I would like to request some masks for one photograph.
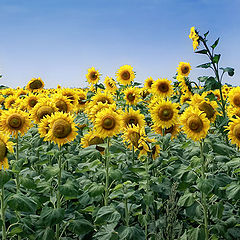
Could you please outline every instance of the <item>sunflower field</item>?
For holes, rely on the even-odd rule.
[[[207,42],[208,32],[202,35],[192,26],[189,37],[192,41],[194,52],[205,57],[207,62],[196,67],[212,70],[212,76],[201,76],[195,81],[191,80],[191,67],[189,63],[180,62],[172,81],[162,78],[154,80],[150,77],[145,80],[143,88],[135,79],[136,74],[132,66],[124,65],[118,69],[114,78],[107,76],[101,84],[101,74],[93,67],[89,69],[86,78],[89,84],[87,88],[63,88],[58,85],[56,89],[44,89],[44,81],[40,78],[34,78],[23,88],[12,89],[2,85],[0,91],[0,183],[1,217],[0,221],[1,239],[62,240],[78,239],[87,240],[175,240],[235,240],[240,239],[240,112],[240,87],[222,83],[225,77],[233,77],[234,68],[219,66],[221,54],[215,53],[219,38],[212,45]]]

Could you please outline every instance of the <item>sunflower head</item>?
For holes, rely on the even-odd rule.
[[[228,137],[231,141],[232,143],[238,145],[236,146],[240,147],[240,119],[238,116],[236,119],[232,118],[230,120],[229,126],[227,128],[229,131]]]
[[[96,68],[93,67],[89,69],[88,68],[88,73],[86,75],[87,81],[91,84],[96,84],[100,79],[100,75],[98,71],[94,69]]]
[[[63,112],[70,112],[72,111],[72,107],[71,100],[66,96],[61,95],[63,94],[57,93],[59,94],[54,94],[52,98],[52,102],[56,104],[55,105],[58,110],[58,111]]]
[[[84,148],[94,145],[96,145],[96,149],[102,153],[104,153],[105,148],[97,145],[102,144],[104,143],[104,139],[95,132],[94,131],[90,131],[82,137],[81,142],[82,147]]]
[[[199,44],[199,37],[198,32],[195,31],[195,27],[191,27],[190,34],[189,33],[189,38],[192,39],[193,43],[193,48],[195,52],[196,47],[197,48]]]
[[[107,76],[104,81],[105,86],[107,91],[112,92],[110,93],[115,93],[117,89],[116,82],[113,80],[114,79]]]
[[[130,87],[126,88],[123,92],[125,96],[124,99],[125,99],[127,104],[130,105],[136,105],[139,101],[140,98],[139,89],[138,89],[134,87]]]
[[[216,118],[217,112],[216,108],[218,107],[217,103],[213,101],[205,100],[200,103],[199,104],[198,106],[199,110],[203,111],[206,115],[206,117],[211,121],[209,122],[214,122]]]
[[[232,88],[229,92],[229,100],[230,104],[236,107],[240,107],[240,87],[234,87],[236,88]]]
[[[173,91],[171,83],[172,82],[166,79],[158,79],[153,83],[152,88],[152,92],[160,97],[165,98],[163,97],[168,97],[172,95]]]
[[[150,90],[151,89],[154,82],[155,81],[151,78],[153,77],[150,77],[146,79],[144,85],[145,88]]]
[[[189,75],[191,68],[190,64],[185,62],[180,62],[178,67],[177,69],[178,75],[187,76]]]
[[[144,115],[140,113],[140,110],[135,110],[131,108],[128,109],[130,110],[125,109],[125,112],[122,113],[122,117],[124,126],[125,128],[132,125],[139,126],[141,128],[143,128],[145,125]]]
[[[13,142],[9,141],[9,137],[6,135],[0,132],[0,170],[1,170],[3,166],[4,170],[5,170],[9,168],[7,157],[7,153],[9,152],[13,153]]]
[[[26,89],[28,89],[30,91],[34,91],[43,89],[44,85],[44,83],[41,78],[32,78],[28,83],[26,87]]]
[[[133,67],[129,65],[123,65],[125,66],[121,66],[118,70],[116,74],[118,82],[119,82],[124,85],[130,84],[133,80],[134,80],[135,76],[133,69]]]

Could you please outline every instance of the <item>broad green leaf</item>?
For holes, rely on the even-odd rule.
[[[211,65],[211,63],[207,63],[199,65],[198,64],[197,68],[209,68]]]
[[[43,171],[43,175],[45,176],[46,180],[48,180],[53,177],[57,176],[57,175],[59,171],[59,167],[57,166],[48,166],[46,167],[45,167]]]
[[[236,199],[236,200],[240,199],[240,184],[237,182],[232,182],[228,188],[227,187],[226,192],[228,199]]]
[[[179,198],[178,202],[178,206],[182,207],[183,206],[188,207],[192,205],[195,201],[192,193],[185,193],[184,195]]]
[[[52,226],[59,223],[63,220],[64,216],[64,209],[61,208],[57,209],[56,208],[44,207],[42,210],[40,217],[40,221],[45,225],[48,226]]]
[[[89,190],[89,195],[93,197],[99,196],[100,195],[104,193],[105,187],[101,184],[93,183]]]
[[[107,225],[101,227],[99,231],[93,236],[93,240],[118,240],[119,238],[118,239],[118,234],[114,229],[115,225],[111,224],[107,224]]]
[[[222,72],[227,72],[229,76],[233,76],[234,74],[234,69],[230,67],[225,67],[227,68],[219,68],[224,71]]]
[[[55,233],[50,227],[46,227],[46,228],[40,230],[36,232],[36,240],[46,240],[55,239]]]
[[[23,231],[22,227],[18,226],[16,227],[11,228],[9,235],[12,236],[14,236],[16,234],[22,233]]]
[[[76,184],[74,184],[72,180],[68,179],[66,183],[62,185],[59,186],[59,190],[62,195],[70,197],[74,197],[78,196],[78,190]]]
[[[213,58],[213,62],[216,63],[218,63],[220,59],[221,54],[215,54]]]
[[[119,235],[120,240],[144,240],[145,238],[145,234],[142,229],[138,226],[132,226],[130,227],[122,226],[118,229]]]
[[[78,235],[81,235],[86,234],[94,230],[94,226],[88,221],[85,219],[78,219],[70,221],[69,226],[69,230]]]
[[[6,182],[7,183],[11,178],[11,173],[8,171],[4,171],[0,170],[0,188],[2,188]]]
[[[199,190],[207,195],[211,192],[214,186],[213,181],[212,183],[211,179],[207,179],[199,178],[197,181],[197,186]]]
[[[26,177],[21,177],[21,181],[20,181],[23,186],[27,189],[36,189],[37,185],[32,178],[29,177],[31,176],[24,176]]]

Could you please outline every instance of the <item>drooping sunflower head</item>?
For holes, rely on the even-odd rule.
[[[96,69],[93,67],[89,69],[88,68],[88,73],[86,75],[87,81],[91,84],[96,84],[100,79],[100,75],[98,70],[94,70]]]
[[[22,111],[17,109],[10,109],[7,111],[3,111],[0,122],[0,131],[3,131],[9,134],[9,135],[12,134],[16,138],[19,132],[22,135],[24,135],[28,130],[31,126],[31,121],[28,113]]]
[[[144,115],[140,113],[140,110],[134,110],[131,108],[128,109],[130,110],[125,109],[125,112],[122,113],[123,124],[125,128],[126,128],[132,125],[139,126],[140,129],[144,128],[145,124]]]
[[[46,140],[53,142],[59,146],[59,147],[67,143],[72,141],[76,139],[77,134],[77,130],[76,125],[74,122],[74,117],[68,113],[59,112],[55,112],[49,119],[49,125],[48,132],[46,136]]]
[[[103,109],[97,113],[96,118],[94,124],[94,129],[102,138],[111,137],[120,133],[122,126],[122,120],[118,113],[113,111],[109,108],[104,108],[106,109]]]
[[[151,90],[152,88],[152,84],[153,86],[154,80],[151,78],[153,77],[150,77],[146,79],[144,85],[145,88]]]
[[[164,98],[166,97],[170,97],[172,95],[173,91],[172,84],[171,86],[171,81],[170,81],[167,79],[158,79],[153,83],[152,88],[152,92],[160,97]]]
[[[230,104],[236,107],[240,107],[240,87],[234,87],[236,88],[232,88],[229,93],[229,100]]]
[[[126,104],[131,105],[135,105],[139,102],[140,98],[139,89],[135,87],[129,87],[127,88],[123,91],[123,92],[125,96],[124,99],[126,100]]]
[[[114,79],[107,76],[106,77],[104,81],[105,87],[106,87],[106,91],[110,92],[111,93],[115,93],[117,89],[116,82],[113,80]]]
[[[196,108],[190,106],[181,116],[180,119],[180,123],[181,121],[183,131],[186,133],[188,138],[190,138],[195,141],[198,141],[206,137],[208,130],[210,126],[210,122],[205,113]]]
[[[1,132],[0,133],[0,169],[1,171],[3,166],[4,170],[8,169],[9,167],[8,161],[7,158],[7,153],[9,152],[13,153],[14,149],[13,151],[13,142],[9,141],[9,137]]]
[[[178,119],[178,110],[177,110],[179,106],[177,103],[172,103],[171,101],[167,100],[168,101],[163,100],[158,102],[154,105],[154,106],[150,111],[153,122],[155,124],[163,128],[170,128],[173,124],[177,123]]]
[[[204,100],[199,103],[198,106],[199,110],[203,111],[206,115],[206,117],[211,121],[209,122],[214,122],[216,118],[218,105],[217,104],[215,101],[211,101],[208,99],[209,100]]]
[[[116,73],[117,79],[117,81],[124,85],[131,84],[132,81],[134,80],[135,76],[133,69],[133,67],[129,65],[123,65],[125,66],[121,66]]]
[[[191,68],[190,64],[185,62],[180,62],[177,68],[178,75],[187,76],[189,75]]]
[[[105,148],[97,145],[105,143],[104,142],[104,140],[100,135],[93,131],[89,131],[88,133],[84,135],[81,139],[81,144],[83,148],[90,147],[88,146],[96,145],[96,149],[102,153],[104,153]]]
[[[236,144],[238,147],[239,149],[240,145],[240,119],[238,116],[236,119],[232,118],[230,119],[229,126],[227,128],[229,131],[228,137],[231,141],[232,144]]]
[[[73,106],[74,108],[77,104],[78,96],[75,89],[67,88],[62,88],[59,92],[62,96],[66,96],[70,101],[70,102]]]
[[[189,38],[192,39],[193,43],[193,48],[195,52],[196,47],[197,48],[199,44],[199,37],[198,32],[195,31],[195,27],[191,27],[190,34],[189,33]]]
[[[72,103],[71,105],[71,100],[66,96],[64,96],[60,93],[56,93],[58,94],[53,94],[51,98],[53,103],[54,103],[59,112],[62,112],[67,113],[72,111],[73,107]]]
[[[28,83],[26,87],[27,90],[31,91],[35,91],[43,89],[44,85],[44,83],[40,77],[38,78],[32,78]]]
[[[171,139],[175,138],[177,137],[179,132],[180,132],[180,124],[178,123],[176,123],[171,126],[172,127],[166,128],[161,128],[163,127],[156,125],[158,124],[154,124],[153,123],[152,128],[155,133],[163,135],[164,132],[165,135],[169,133],[171,134]]]

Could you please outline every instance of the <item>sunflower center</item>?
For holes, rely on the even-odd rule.
[[[200,110],[206,113],[206,117],[209,119],[210,119],[214,116],[215,112],[214,108],[209,104],[205,102],[201,103],[199,106],[199,110]]]
[[[4,159],[7,153],[6,145],[0,138],[0,161],[1,163]]]
[[[187,124],[190,129],[194,132],[198,132],[197,133],[201,131],[203,128],[203,123],[201,119],[199,118],[201,117],[196,116],[192,116],[187,120]]]
[[[97,73],[98,72],[93,72],[90,74],[90,78],[93,80],[96,80],[98,76]]]
[[[124,80],[129,80],[130,79],[130,75],[129,71],[125,71],[121,74],[121,78]]]
[[[41,106],[37,111],[37,116],[38,120],[41,120],[44,116],[49,115],[50,115],[55,111],[49,106]]]
[[[133,145],[137,148],[138,146],[138,142],[140,138],[140,134],[137,132],[132,132],[129,136],[129,138]]]
[[[169,91],[169,87],[167,83],[160,83],[158,87],[159,91],[164,93]]]
[[[33,90],[36,89],[40,89],[43,85],[41,81],[39,80],[34,80],[34,81],[30,83],[29,87],[31,87],[29,88]]]
[[[89,146],[93,145],[102,144],[104,143],[104,140],[101,138],[97,136],[93,137],[89,142]]]
[[[131,117],[130,117],[127,122],[127,126],[128,124],[131,125],[132,124],[136,126],[137,124],[138,126],[138,122],[137,118]]]
[[[30,107],[34,107],[37,103],[37,100],[36,99],[33,99],[29,100],[29,105]]]
[[[187,66],[183,66],[182,65],[181,70],[183,74],[187,74],[189,71],[189,67]]]
[[[68,107],[65,101],[61,100],[58,100],[56,103],[56,107],[57,107],[59,111],[66,112],[67,112],[68,108]]]
[[[127,96],[127,99],[130,101],[134,101],[135,99],[135,95],[133,93],[129,93]]]
[[[53,127],[53,135],[57,138],[66,138],[71,132],[72,131],[71,124],[67,121],[63,119],[57,119],[54,123],[52,129]]]
[[[240,124],[237,124],[234,128],[233,133],[236,138],[240,141]]]
[[[17,130],[21,129],[24,123],[24,118],[19,114],[15,113],[11,115],[10,115],[7,120],[8,126],[11,126],[9,127],[15,130]]]
[[[116,123],[114,118],[110,116],[108,116],[104,118],[102,123],[102,127],[107,130],[110,130],[114,128]]]
[[[233,102],[236,106],[240,107],[240,95],[236,95],[235,97],[234,95]]]
[[[174,113],[172,109],[170,108],[164,108],[160,109],[158,114],[159,118],[163,121],[168,121],[172,119]]]

